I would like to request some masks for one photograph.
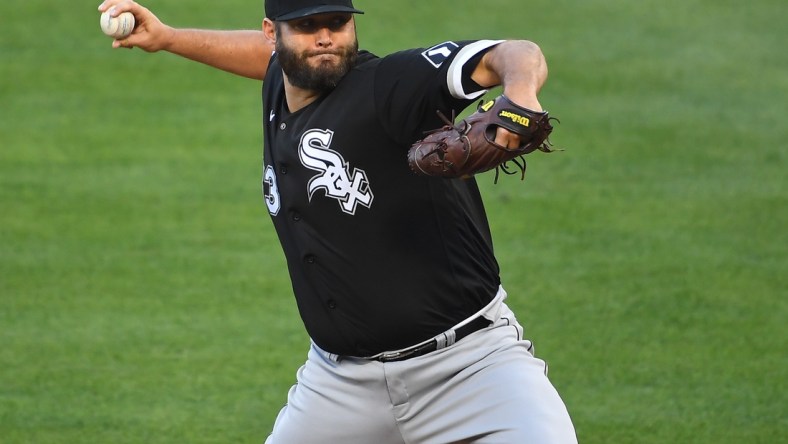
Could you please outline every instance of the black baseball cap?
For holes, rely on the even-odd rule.
[[[353,7],[352,0],[265,0],[265,13],[267,18],[276,21],[286,21],[311,15],[323,13],[336,12],[356,13],[363,14],[363,11],[358,10]]]

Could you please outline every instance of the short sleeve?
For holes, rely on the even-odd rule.
[[[479,41],[444,42],[429,48],[412,49],[395,53],[383,58],[377,67],[373,92],[377,114],[381,124],[389,136],[406,147],[422,136],[424,132],[441,126],[442,122],[437,115],[438,110],[449,116],[457,114],[487,92],[469,77],[485,52],[502,41],[498,40],[477,40]]]

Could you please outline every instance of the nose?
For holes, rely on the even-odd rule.
[[[327,27],[322,27],[317,30],[315,37],[317,46],[322,47],[320,48],[330,47],[332,43],[331,32]]]

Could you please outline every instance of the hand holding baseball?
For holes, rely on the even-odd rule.
[[[113,17],[112,15],[113,9],[111,8],[101,14],[100,21],[100,27],[105,34],[116,39],[121,39],[130,35],[134,29],[135,23],[135,19],[133,14],[129,12],[123,12]]]
[[[109,36],[114,38],[112,48],[131,48],[138,47],[148,52],[153,52],[161,50],[167,45],[173,29],[165,25],[149,10],[132,0],[104,0],[97,9],[102,13],[100,21],[102,31]]]

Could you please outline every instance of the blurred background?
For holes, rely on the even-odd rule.
[[[479,176],[510,301],[573,416],[580,443],[775,443],[788,441],[786,354],[788,182],[786,172],[788,81],[788,2],[772,0],[745,3],[728,0],[639,1],[499,0],[473,1],[355,0],[361,47],[382,55],[401,49],[430,46],[449,39],[514,38],[537,41],[547,58],[551,74],[539,100],[560,121],[551,140],[565,152],[530,155],[527,178]],[[0,441],[4,443],[262,443],[306,354],[308,340],[296,312],[283,257],[260,193],[262,150],[260,84],[166,54],[114,49],[99,28],[98,1],[5,0],[0,6],[0,310]],[[171,26],[225,29],[260,29],[263,1],[153,0],[143,3]]]

